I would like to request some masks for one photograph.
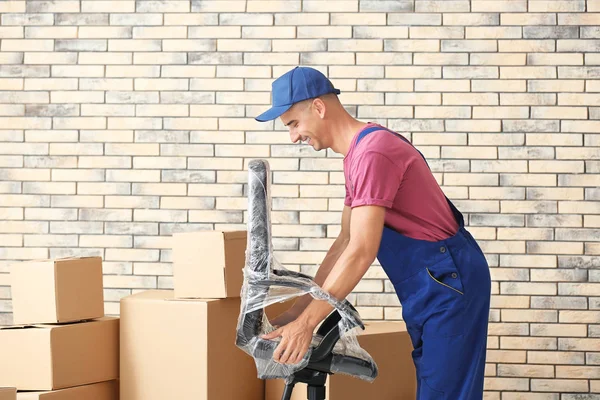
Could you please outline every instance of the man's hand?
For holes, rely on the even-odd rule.
[[[264,339],[273,339],[278,337],[282,337],[280,342],[274,353],[273,358],[276,362],[283,364],[296,364],[300,362],[306,354],[312,341],[314,327],[313,327],[301,319],[297,319],[281,327],[270,333],[260,336]]]

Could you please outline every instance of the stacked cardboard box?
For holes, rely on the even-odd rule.
[[[224,400],[229,399],[264,400],[264,381],[258,379],[254,360],[235,346],[236,327],[241,305],[240,293],[242,285],[247,235],[245,231],[200,231],[173,234],[173,247],[174,291],[152,290],[137,293],[121,299],[121,367],[121,400],[160,400],[173,399]]]
[[[13,265],[11,269],[11,284],[14,326],[0,327],[0,386],[17,387],[17,399],[41,399],[64,400],[78,398],[88,398],[96,400],[114,400],[118,398],[117,390],[119,345],[119,319],[104,316],[102,261],[101,257],[74,257],[49,260],[33,260]],[[81,393],[91,393],[95,396],[76,397]]]
[[[16,400],[16,390],[17,389],[13,388],[0,387],[0,400]]]

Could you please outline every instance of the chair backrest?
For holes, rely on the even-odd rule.
[[[357,312],[347,300],[339,301],[319,287],[310,276],[286,269],[273,257],[271,233],[271,223],[270,168],[267,160],[251,160],[248,167],[248,208],[246,262],[244,269],[244,281],[242,287],[240,313],[237,326],[236,345],[254,358],[257,367],[258,377],[262,379],[285,378],[306,367],[319,369],[326,372],[346,373],[366,379],[374,379],[377,373],[376,366],[372,359],[358,344],[354,330],[364,326]],[[279,341],[262,339],[261,335],[274,329],[263,311],[268,305],[307,293],[318,299],[329,302],[336,309],[321,326],[318,333],[324,335],[319,344],[309,350],[299,364],[281,364],[273,360],[273,355]]]
[[[240,316],[238,323],[238,346],[246,346],[257,336],[263,332],[263,328],[265,316],[263,307],[258,307],[266,300],[270,287],[250,284],[254,281],[267,280],[271,269],[270,263],[271,259],[270,210],[270,195],[268,191],[270,187],[270,169],[268,163],[262,160],[252,160],[249,164],[248,197],[248,229],[246,255],[246,264],[244,270],[244,282],[241,295],[242,301]]]

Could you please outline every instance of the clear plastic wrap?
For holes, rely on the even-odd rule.
[[[359,344],[357,339],[358,329],[365,329],[355,308],[346,300],[339,301],[316,284],[310,276],[286,269],[273,256],[272,246],[271,225],[270,167],[266,160],[252,160],[249,164],[248,195],[248,238],[244,271],[244,280],[241,292],[241,307],[237,327],[236,345],[254,358],[259,378],[264,379],[282,378],[288,380],[298,371],[307,368],[315,368],[323,372],[347,374],[371,382],[377,375],[377,366],[373,359]],[[313,298],[326,301],[334,307],[334,311],[324,321],[313,338],[310,348],[302,360],[296,364],[282,364],[273,360],[273,354],[281,338],[268,340],[259,337],[274,330],[264,311],[267,306],[307,294],[310,294]]]

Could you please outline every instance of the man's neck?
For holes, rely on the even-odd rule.
[[[365,127],[367,123],[360,121],[349,115],[348,115],[340,121],[335,123],[332,127],[332,136],[334,139],[331,148],[334,152],[341,154],[345,157],[349,151],[354,137],[356,133]]]

